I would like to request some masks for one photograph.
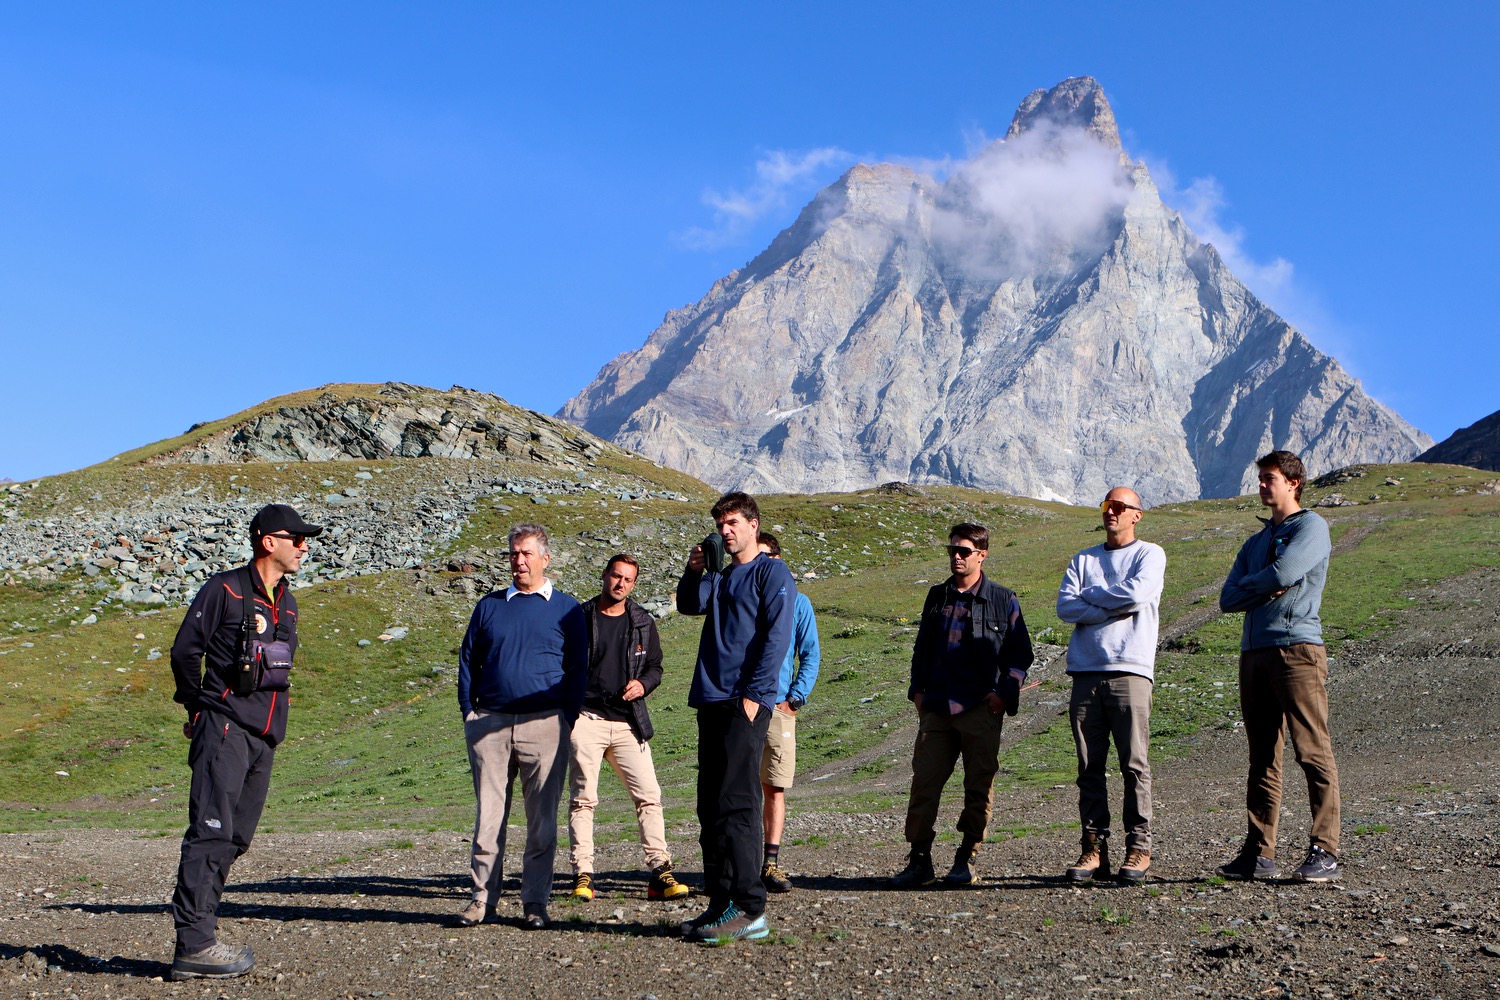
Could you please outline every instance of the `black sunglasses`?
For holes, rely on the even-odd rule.
[[[302,547],[308,544],[312,536],[308,535],[293,533],[281,533],[269,533],[267,537],[277,538],[292,541],[295,547]]]
[[[1125,510],[1132,510],[1141,511],[1142,508],[1129,504],[1119,500],[1104,500],[1099,505],[1100,510],[1118,515]]]
[[[968,559],[980,550],[966,546],[950,544],[945,547],[949,555],[956,555],[963,559]]]

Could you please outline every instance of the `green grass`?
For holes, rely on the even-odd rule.
[[[1030,629],[1042,642],[1065,643],[1069,630],[1053,614],[1056,586],[1069,556],[1099,540],[1097,511],[944,486],[919,495],[863,493],[761,497],[764,525],[781,537],[789,564],[816,607],[823,641],[822,677],[799,719],[799,782],[790,795],[817,794],[820,808],[875,812],[902,807],[910,737],[896,738],[914,714],[905,696],[915,618],[927,588],[947,575],[941,547],[949,525],[963,519],[988,523],[994,539],[986,570],[1019,594]],[[473,601],[447,588],[454,574],[392,572],[299,590],[303,624],[288,739],[279,750],[264,829],[361,828],[466,830],[472,821],[472,791],[453,689],[456,652]],[[64,582],[0,587],[0,830],[35,830],[55,826],[123,826],[166,835],[183,823],[188,771],[167,656],[182,611],[97,605],[98,623],[76,625],[97,606]],[[1500,562],[1500,498],[1472,492],[1494,475],[1446,467],[1373,467],[1364,483],[1405,477],[1396,500],[1326,511],[1338,546],[1323,606],[1330,645],[1380,634],[1422,586]],[[1162,631],[1184,634],[1159,656],[1153,723],[1153,755],[1189,755],[1200,731],[1236,722],[1239,616],[1217,615],[1217,588],[1261,508],[1244,498],[1174,505],[1149,512],[1140,533],[1166,547],[1169,559]],[[481,508],[454,548],[498,548],[511,519],[544,516],[567,560],[556,575],[579,596],[591,596],[603,558],[622,547],[644,552],[642,594],[669,594],[687,549],[708,531],[712,490],[628,456],[596,471],[599,477],[649,474],[663,488],[695,496],[694,502],[650,500],[540,506],[505,497]],[[653,743],[670,829],[692,835],[696,728],[686,697],[701,621],[672,616],[661,623],[667,671],[651,703],[658,734]],[[125,467],[121,461],[44,481],[35,503],[71,508],[77,490],[129,492],[142,484],[247,476],[267,487],[331,474],[320,466]],[[1061,714],[1037,734],[1005,749],[999,789],[1072,784],[1076,764],[1067,720]],[[604,777],[597,820],[600,841],[634,839],[634,810],[615,778]],[[1065,700],[1060,663],[1028,699]],[[393,624],[412,630],[403,640],[359,646]],[[843,767],[854,776],[814,786],[811,779]]]

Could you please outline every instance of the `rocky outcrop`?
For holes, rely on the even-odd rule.
[[[971,485],[1048,499],[1093,500],[1116,484],[1132,484],[1150,503],[1239,494],[1253,488],[1253,459],[1276,446],[1301,452],[1313,470],[1412,458],[1431,441],[1365,393],[1358,382],[1254,296],[1161,200],[1146,168],[1123,157],[1112,110],[1097,82],[1080,77],[1026,97],[1006,136],[940,182],[899,165],[858,165],[818,195],[757,259],[721,280],[696,304],[669,314],[641,349],[616,357],[559,415],[593,433],[723,488],[792,492],[859,489],[890,480]]]
[[[508,458],[574,465],[597,457],[604,443],[562,421],[513,406],[496,396],[456,386],[446,392],[402,383],[388,383],[361,394],[327,391],[306,403],[281,405],[268,412],[255,414],[155,459],[159,463],[235,463],[267,461],[377,460],[387,458]]]
[[[1500,471],[1500,410],[1473,424],[1454,432],[1451,436],[1416,457],[1414,461],[1461,465],[1492,471]]]

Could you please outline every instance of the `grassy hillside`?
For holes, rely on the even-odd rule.
[[[764,526],[780,534],[790,563],[818,611],[824,654],[822,678],[802,718],[799,795],[818,795],[821,807],[866,811],[898,807],[903,798],[911,709],[904,697],[913,618],[927,586],[945,575],[944,532],[956,520],[977,520],[992,527],[989,574],[1017,591],[1048,668],[1037,671],[1025,736],[1004,753],[1002,783],[1068,784],[1072,777],[1072,748],[1063,714],[1060,652],[1068,634],[1053,614],[1056,584],[1070,554],[1100,540],[1097,511],[955,488],[763,498]],[[280,752],[263,830],[345,827],[464,830],[471,821],[473,803],[453,688],[457,647],[473,601],[455,587],[460,574],[421,569],[361,577],[302,589],[303,628],[288,741]],[[54,584],[0,586],[0,804],[0,831],[94,824],[175,836],[183,822],[188,772],[167,657],[182,610],[85,603],[66,579]],[[1337,489],[1360,505],[1325,509],[1337,548],[1323,611],[1335,660],[1340,641],[1378,636],[1419,586],[1500,562],[1500,495],[1485,487],[1495,475],[1446,465],[1367,467],[1365,477],[1306,493],[1309,503]],[[1234,680],[1239,618],[1217,614],[1217,588],[1242,540],[1258,527],[1259,503],[1245,498],[1173,505],[1149,512],[1140,535],[1165,546],[1169,558],[1154,727],[1158,754],[1187,755],[1203,727],[1233,726],[1238,716]],[[621,548],[643,553],[642,595],[667,595],[686,550],[710,529],[708,488],[638,459],[607,455],[597,475],[654,482],[695,500],[600,500],[542,504],[537,497],[488,497],[453,550],[496,549],[513,519],[540,519],[554,530],[556,578],[579,597],[591,596],[602,559]],[[699,624],[675,615],[661,623],[668,671],[651,705],[659,734],[655,744],[671,825],[691,822],[694,731],[685,696]],[[87,492],[127,494],[178,472],[121,461],[46,481],[37,492],[61,512]],[[247,465],[188,469],[272,495],[292,479],[316,481],[323,471],[292,466]],[[635,824],[616,782],[604,782],[601,836],[631,839]],[[411,630],[399,641],[378,638],[393,625]]]

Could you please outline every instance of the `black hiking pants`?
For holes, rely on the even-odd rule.
[[[231,864],[248,850],[266,799],[275,748],[222,715],[205,709],[194,722],[189,762],[192,773],[189,803],[189,823],[182,842],[177,882],[171,905],[179,955],[196,952],[216,943],[217,912]]]
[[[756,916],[765,911],[767,892],[760,878],[762,854],[762,791],[759,773],[772,712],[760,705],[753,722],[746,717],[739,698],[727,701],[709,703],[698,708],[698,751],[697,812],[700,824],[700,842],[704,863],[704,884],[712,908],[722,908],[732,901],[747,915]]]

